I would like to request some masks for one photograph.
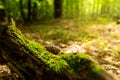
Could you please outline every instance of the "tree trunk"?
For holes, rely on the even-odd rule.
[[[5,9],[3,8],[4,9],[0,9],[0,22],[5,22],[6,12],[5,14]]]
[[[24,0],[19,0],[20,6],[20,11],[23,21],[26,22],[26,19],[25,14],[23,10],[24,9],[22,4],[24,3],[22,1]]]
[[[38,6],[36,2],[33,3],[32,12],[32,18],[33,20],[37,20],[37,18]]]
[[[63,0],[54,0],[54,18],[60,18],[62,15],[62,6]]]
[[[28,0],[28,17],[27,21],[31,21],[31,12],[32,8],[31,4],[31,0]]]
[[[6,21],[7,19],[7,14],[6,1],[5,0],[1,0],[3,4],[4,8],[2,9],[0,9],[0,20],[3,22],[8,22]]]
[[[102,69],[95,63],[91,60],[90,56],[83,54],[61,54],[55,55],[47,51],[45,47],[39,44],[29,40],[26,38],[25,37],[14,25],[7,25],[3,31],[1,32],[0,39],[0,52],[3,58],[8,61],[8,66],[15,71],[19,76],[20,80],[117,80],[110,75]]]

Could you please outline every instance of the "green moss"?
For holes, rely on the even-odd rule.
[[[13,25],[9,25],[5,26],[8,28],[8,31],[14,31],[16,27]]]
[[[63,59],[59,58],[56,59],[49,59],[51,60],[47,61],[47,64],[50,64],[50,68],[57,72],[58,73],[60,73],[61,69],[65,68],[65,67],[69,65],[67,64],[66,63]]]
[[[88,70],[88,74],[90,75],[87,76],[88,80],[105,80],[105,76],[100,75],[103,74],[107,73],[104,71],[106,70],[104,70],[97,64],[92,62],[89,67],[91,68]]]
[[[7,34],[8,34],[11,36],[11,40],[12,39],[16,39],[12,41],[15,41],[13,42],[19,43],[23,43],[23,44],[27,42],[30,42],[22,35],[21,31],[16,28],[15,25],[8,25],[7,27],[6,25],[7,32],[6,30]],[[13,37],[14,37],[15,38],[13,38]]]
[[[37,55],[35,56],[41,55],[39,54],[45,51],[45,47],[42,46],[32,41],[28,41],[28,42],[25,46],[25,48],[30,52],[35,54],[32,55]]]
[[[43,62],[47,64],[48,61],[54,58],[52,54],[46,51],[43,51],[39,56],[38,54],[38,58],[40,58]]]
[[[78,54],[69,53],[69,54],[62,54],[62,55],[60,55],[74,69],[75,72],[80,72],[81,70],[84,70],[84,69],[86,66],[85,65],[89,65],[91,61],[89,59],[90,56],[85,54],[80,54],[79,52]],[[83,66],[84,65],[84,66]]]
[[[102,71],[103,69],[90,59],[90,56],[86,54],[82,54],[78,53],[79,54],[68,53],[70,54],[62,54],[60,55],[62,58],[63,59],[73,68],[71,69],[75,69],[73,70],[78,73],[88,71],[88,74],[91,73],[89,74],[94,73],[98,73]]]
[[[104,70],[98,65],[99,64],[93,63],[91,64],[91,68],[92,70],[91,71],[95,73],[98,73]]]

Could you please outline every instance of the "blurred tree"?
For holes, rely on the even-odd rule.
[[[36,2],[33,3],[32,12],[32,19],[34,20],[38,19],[37,18],[38,6]]]
[[[32,20],[32,4],[31,6],[32,2],[33,1],[29,0],[27,2],[27,16],[24,11],[23,0],[19,0],[20,6],[20,11],[22,18],[24,22],[28,22]]]
[[[31,2],[32,4],[31,0],[28,0],[28,10],[27,21],[31,21],[31,17],[32,11],[31,12],[32,8]]]
[[[54,18],[60,18],[62,15],[62,6],[63,0],[54,0]]]
[[[0,22],[4,22],[5,20],[5,16],[6,16],[4,7],[3,9],[0,9]]]
[[[2,0],[3,6],[2,4],[2,8],[0,8],[0,21],[3,22],[5,21],[6,14],[5,9],[5,0]]]
[[[19,0],[20,4],[20,11],[23,21],[26,22],[26,19],[25,14],[23,10],[24,9],[23,6],[23,0]]]
[[[1,15],[0,15],[3,21],[4,23],[4,21],[8,23],[9,23],[10,19],[13,17],[12,14],[13,13],[10,7],[11,2],[10,4],[9,1],[10,0],[1,0],[3,4],[4,7],[1,11]]]
[[[59,17],[74,19],[87,20],[85,21],[91,20],[102,19],[99,17],[106,18],[113,18],[113,19],[118,16],[119,16],[120,12],[120,4],[119,6],[120,0],[0,0],[0,8],[3,4],[4,6],[5,12],[7,16],[7,17],[11,14],[14,19],[15,20],[19,20],[17,21],[23,20],[23,22],[28,22],[36,20],[36,19],[41,20],[48,20],[54,18],[61,18]]]
[[[2,4],[5,4],[5,0],[0,0],[4,3]]]

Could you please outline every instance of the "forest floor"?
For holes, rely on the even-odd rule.
[[[87,23],[76,21],[78,22],[71,20],[60,20],[62,21],[57,20],[59,21],[54,21],[38,24],[37,23],[30,25],[24,26],[26,25],[20,25],[18,26],[21,31],[25,34],[25,36],[34,41],[44,45],[51,44],[53,44],[57,46],[62,50],[60,51],[67,54],[72,52],[75,53],[87,54],[94,58],[95,62],[96,62],[101,65],[104,69],[115,76],[120,78],[120,33],[120,25],[113,22],[105,23],[103,22],[99,23],[97,22]],[[0,71],[5,71],[5,70],[9,71],[7,67],[2,65],[0,67]]]

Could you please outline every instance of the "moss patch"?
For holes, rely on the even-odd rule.
[[[74,69],[75,72],[77,72],[77,73],[84,69],[86,66],[85,65],[90,65],[91,61],[89,59],[90,56],[87,55],[85,54],[80,54],[78,53],[78,54],[68,53],[68,54],[63,54],[61,55],[62,59],[64,59]],[[84,66],[83,66],[84,65]]]

